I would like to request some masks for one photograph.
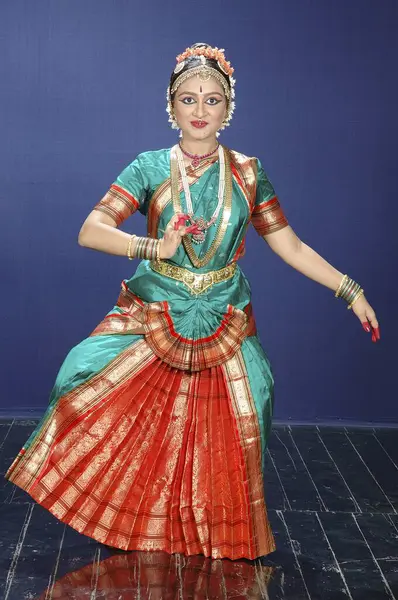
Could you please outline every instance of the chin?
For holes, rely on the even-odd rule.
[[[201,129],[197,129],[191,126],[187,130],[183,129],[182,128],[182,132],[183,136],[188,137],[188,136],[195,139],[201,140],[210,137],[214,137],[216,133],[216,131],[214,131],[207,126],[205,128]]]

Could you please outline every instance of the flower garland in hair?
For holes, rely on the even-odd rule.
[[[199,47],[197,48],[187,48],[183,53],[179,54],[176,58],[177,63],[180,63],[186,59],[190,57],[197,56],[204,56],[211,59],[217,60],[220,68],[224,71],[224,73],[230,76],[233,74],[234,70],[231,65],[229,61],[227,61],[224,54],[225,50],[214,47]]]

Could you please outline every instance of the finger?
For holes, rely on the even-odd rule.
[[[174,216],[168,223],[166,227],[166,231],[167,230],[169,231],[174,229],[174,225],[175,221]]]
[[[365,331],[369,333],[370,332],[372,332],[372,337],[371,335],[372,342],[376,342],[376,341],[380,340],[380,328],[378,327],[372,328],[368,321],[362,321],[362,325]]]
[[[379,326],[378,320],[377,319],[375,315],[369,316],[369,314],[368,313],[367,317],[370,322],[371,325],[373,329],[377,329]]]
[[[170,224],[174,229],[174,224],[179,221],[182,217],[183,213],[177,213],[173,215],[169,222],[169,226]]]
[[[180,216],[176,222],[174,224],[174,230],[176,230],[180,227],[185,225],[187,218],[186,220],[185,216]]]
[[[380,330],[378,322],[376,318],[369,319],[369,316],[368,319],[370,322],[372,329],[372,341],[374,336],[375,338],[374,342],[375,341],[380,339]]]
[[[363,320],[362,325],[365,331],[369,333],[371,330],[370,324],[366,321],[364,321]]]

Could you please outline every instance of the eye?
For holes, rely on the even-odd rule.
[[[192,100],[194,103],[194,99],[191,97],[186,97],[182,99],[181,102],[185,104],[192,104],[192,102],[187,102],[187,100]]]
[[[211,98],[208,98],[207,102],[211,103],[210,104],[210,105],[214,105],[213,106],[217,104],[221,101],[214,97],[209,97]],[[215,102],[210,102],[210,101],[214,101]]]

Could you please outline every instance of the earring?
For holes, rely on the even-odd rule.
[[[167,103],[166,112],[168,113],[169,117],[168,121],[171,125],[172,130],[173,129],[179,129],[174,113],[170,95],[169,89],[167,89],[166,100],[167,98]]]
[[[171,125],[172,129],[179,129],[174,113],[171,103],[168,103],[166,110],[169,115],[169,117],[168,121]]]

